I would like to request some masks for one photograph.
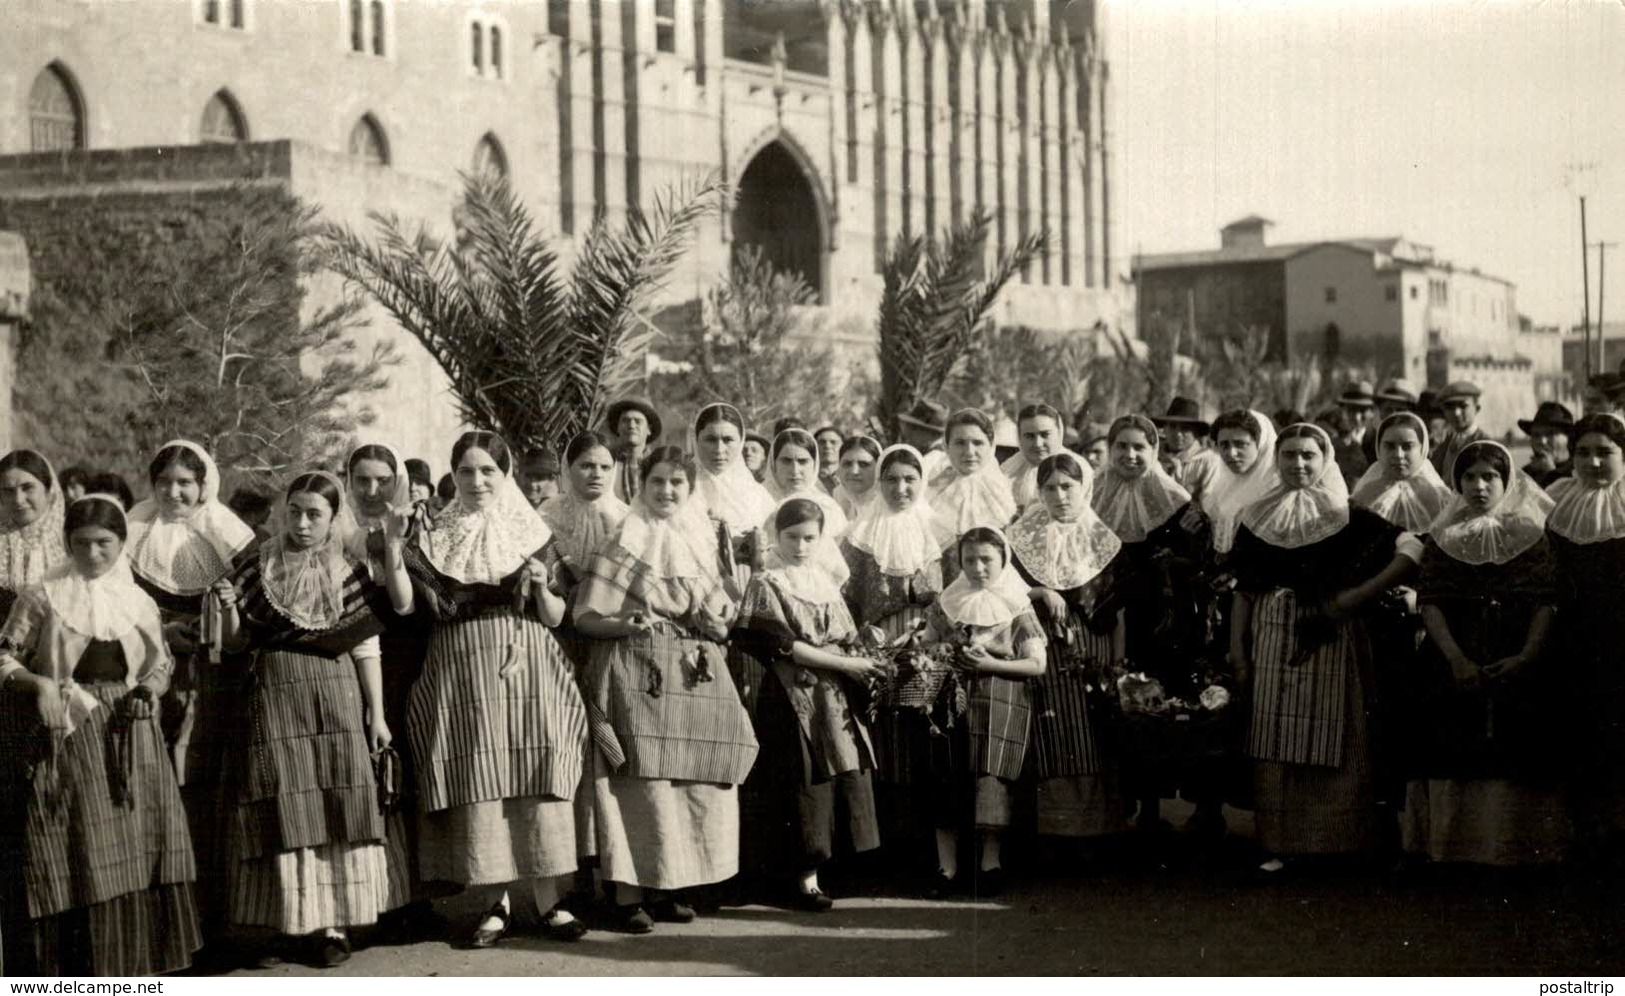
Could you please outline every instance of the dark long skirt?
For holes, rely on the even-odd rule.
[[[770,671],[757,668],[748,704],[760,751],[740,791],[742,869],[765,876],[781,877],[813,870],[832,858],[840,846],[859,853],[875,849],[881,843],[870,771],[846,772],[827,779],[813,777],[810,750],[780,679]],[[740,650],[731,655],[755,660]]]

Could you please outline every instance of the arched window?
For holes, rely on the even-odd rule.
[[[482,25],[476,21],[470,25],[471,33],[471,46],[472,66],[476,72],[483,75],[484,69],[484,35]]]
[[[85,134],[83,104],[69,75],[59,64],[53,63],[40,72],[32,84],[29,99],[31,151],[81,150],[85,145]]]
[[[386,55],[385,39],[386,35],[385,7],[382,0],[372,0],[370,7],[372,18],[372,50],[374,55],[382,56]]]
[[[493,75],[497,78],[503,78],[503,50],[502,46],[503,40],[501,28],[493,24],[489,29],[490,43],[490,64]]]
[[[387,139],[379,122],[370,114],[365,114],[358,120],[349,137],[349,151],[351,155],[373,165],[386,166],[391,162]]]
[[[503,178],[509,177],[509,167],[506,155],[499,141],[493,134],[487,133],[478,143],[473,157],[472,170],[475,175],[488,175]]]
[[[223,89],[213,95],[204,108],[200,129],[200,141],[204,143],[214,143],[233,144],[247,141],[249,136],[247,124],[239,106],[229,92]]]
[[[350,0],[349,6],[350,24],[350,45],[353,52],[365,52],[365,24],[363,0]]]

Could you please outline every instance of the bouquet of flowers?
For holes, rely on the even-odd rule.
[[[930,721],[932,733],[945,733],[966,710],[969,692],[965,669],[954,646],[949,644],[916,645],[908,644],[866,650],[867,655],[876,660],[880,668],[869,689],[868,720],[873,722],[881,708],[899,711],[915,711],[925,714]]]
[[[1241,711],[1231,708],[1233,697],[1222,676],[1204,669],[1193,673],[1185,695],[1169,695],[1160,679],[1122,665],[1113,682],[1114,698],[1117,705],[1116,726],[1124,752],[1153,765],[1177,767],[1198,757],[1222,755],[1234,749],[1236,724]]]

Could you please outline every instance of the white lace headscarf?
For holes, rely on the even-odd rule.
[[[1348,524],[1350,517],[1347,485],[1335,460],[1333,442],[1323,428],[1309,423],[1297,423],[1284,430],[1276,442],[1276,481],[1261,499],[1246,508],[1241,517],[1242,523],[1261,540],[1274,546],[1291,549],[1318,542],[1336,534]],[[1319,475],[1305,487],[1299,487],[1284,480],[1279,450],[1290,438],[1304,438],[1297,431],[1306,429],[1325,459]]]
[[[453,472],[458,488],[457,497],[433,517],[434,528],[420,538],[431,562],[440,573],[462,583],[495,584],[512,574],[545,545],[552,533],[523,495],[510,468],[502,472],[495,493],[484,507],[476,507],[457,473],[458,461],[453,459]],[[467,449],[481,448],[477,441],[482,435],[500,441],[494,434],[470,434],[477,439]]]
[[[1555,507],[1548,513],[1547,523],[1553,533],[1577,544],[1591,544],[1625,538],[1625,476],[1602,487],[1595,487],[1588,481],[1572,477],[1559,480],[1552,485],[1550,494],[1555,500]],[[1609,413],[1605,417],[1613,420],[1618,430],[1610,437],[1617,445],[1625,444],[1625,421]],[[1585,433],[1577,433],[1575,437],[1576,444]]]
[[[615,451],[609,440],[595,432],[579,434],[570,444],[563,460],[565,485],[561,493],[545,502],[540,509],[541,516],[550,529],[557,547],[567,561],[579,568],[585,568],[603,545],[615,536],[631,509],[613,493]],[[610,454],[612,468],[601,494],[593,498],[579,491],[567,451],[575,448],[576,460],[600,447]]]
[[[899,459],[907,461],[920,473],[920,482],[911,504],[903,510],[894,510],[882,493],[863,508],[847,533],[844,541],[873,558],[882,574],[894,577],[910,577],[939,560],[942,553],[936,539],[924,468],[925,460],[918,450],[908,444],[895,444],[883,450],[877,464],[877,493],[884,487],[884,475],[889,466]]]
[[[1057,519],[1042,498],[1042,490],[1009,532],[1009,546],[1027,570],[1041,586],[1057,590],[1068,590],[1085,584],[1102,572],[1121,548],[1122,542],[1096,514],[1091,506],[1094,477],[1086,459],[1062,452],[1051,456],[1040,465],[1040,477],[1045,464],[1052,464],[1051,474],[1061,473],[1076,478],[1081,486],[1081,493],[1071,508],[1067,519]]]
[[[1254,424],[1257,443],[1257,459],[1247,470],[1239,474],[1231,470],[1221,457],[1221,466],[1202,498],[1202,507],[1210,522],[1213,546],[1218,553],[1226,553],[1232,548],[1240,517],[1247,507],[1264,496],[1277,481],[1275,470],[1275,446],[1277,435],[1273,422],[1261,412],[1250,409],[1246,414]]]
[[[945,616],[953,623],[978,626],[998,626],[1009,622],[1030,608],[1029,590],[1012,564],[1010,543],[1001,530],[985,527],[995,534],[1004,556],[1004,568],[987,586],[978,588],[963,571],[939,596],[939,603]]]
[[[38,481],[44,506],[33,521],[21,526],[9,515],[0,512],[0,588],[16,592],[41,581],[49,571],[62,562],[66,555],[63,530],[65,507],[64,495],[54,468],[44,456],[33,450],[16,450],[6,458],[26,454],[33,455],[44,467],[46,479]],[[20,462],[13,469],[34,475]]]
[[[1525,473],[1517,467],[1510,452],[1499,442],[1481,440],[1469,444],[1462,449],[1452,468],[1453,482],[1475,462],[1496,454],[1508,470],[1502,497],[1487,509],[1475,509],[1464,495],[1456,494],[1428,531],[1439,548],[1453,559],[1469,564],[1505,564],[1523,553],[1542,539],[1548,515],[1553,508],[1553,500]]]
[[[337,476],[323,471],[313,471],[299,477],[313,476],[330,483],[339,495],[338,508],[333,514],[328,535],[319,543],[306,549],[297,546],[291,535],[290,496],[283,497],[275,530],[261,545],[261,581],[267,600],[276,611],[302,629],[317,631],[332,629],[342,619],[344,607],[344,588],[352,569],[352,559],[348,552],[360,530],[345,495],[343,483]]]
[[[1120,417],[1112,423],[1108,438],[1113,444],[1122,432],[1135,428],[1144,434],[1152,450],[1144,471],[1136,476],[1127,474],[1118,468],[1116,460],[1108,453],[1104,471],[1096,482],[1092,506],[1101,519],[1124,543],[1141,542],[1165,523],[1190,501],[1190,494],[1168,474],[1159,461],[1160,441],[1156,425],[1144,415],[1132,414]]]
[[[1426,423],[1412,412],[1396,412],[1383,419],[1376,431],[1378,458],[1358,480],[1349,498],[1352,502],[1372,511],[1409,532],[1420,534],[1426,531],[1455,495],[1451,488],[1442,480],[1430,459],[1430,441]],[[1417,435],[1419,445],[1409,475],[1398,477],[1389,466],[1382,450],[1382,438],[1389,430],[1400,427],[1409,428]]]
[[[977,409],[961,409],[949,418],[947,434],[950,441],[956,429],[968,426],[978,428],[987,438],[986,454],[980,466],[970,473],[962,473],[951,461],[932,483],[931,507],[934,515],[936,537],[940,551],[951,549],[964,532],[977,526],[1004,530],[1019,512],[1008,480],[995,457],[991,419]]]
[[[221,477],[214,460],[204,449],[191,441],[178,439],[165,443],[158,452],[180,447],[198,458],[205,468],[198,502],[177,518],[168,504],[152,496],[136,504],[128,516],[129,539],[126,548],[130,565],[137,574],[161,590],[179,596],[199,595],[230,571],[233,560],[256,539],[253,530],[220,501]]]
[[[695,456],[696,469],[693,500],[706,515],[725,524],[737,535],[756,529],[775,509],[777,502],[746,466],[738,452],[723,470],[713,473],[705,465],[699,449],[698,438],[706,425],[724,420],[737,428],[743,441],[745,429],[743,417],[735,406],[720,402],[707,405],[697,413],[690,431],[689,449]]]

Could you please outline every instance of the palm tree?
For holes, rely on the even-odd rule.
[[[465,177],[465,197],[456,244],[439,243],[420,227],[411,235],[394,215],[372,215],[377,240],[371,242],[347,228],[331,227],[326,232],[329,268],[368,291],[434,357],[448,377],[462,419],[476,427],[500,433],[512,446],[557,448],[578,431],[598,424],[610,401],[643,385],[645,357],[655,329],[640,310],[681,256],[700,219],[719,205],[723,188],[713,175],[657,194],[649,212],[631,211],[618,229],[599,219],[583,237],[568,277],[560,276],[560,251],[538,231],[534,219],[503,177],[488,174]]]
[[[993,220],[989,214],[977,213],[967,220],[953,224],[938,240],[921,235],[899,237],[884,264],[878,331],[882,383],[880,421],[896,432],[895,414],[939,393],[986,324],[988,314],[1004,286],[1043,252],[1048,239],[1045,234],[1028,235],[986,268],[986,246]]]

